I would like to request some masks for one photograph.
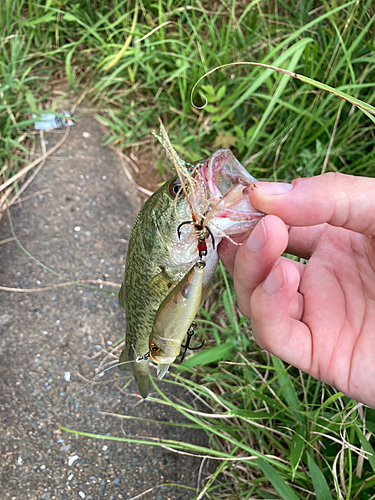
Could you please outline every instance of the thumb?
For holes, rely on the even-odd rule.
[[[257,209],[267,214],[273,214],[278,216],[287,224],[293,226],[310,226],[325,223],[344,228],[367,235],[375,235],[375,179],[371,178],[354,176],[336,173],[327,173],[316,177],[295,179],[291,184],[264,182],[256,182],[251,185],[249,192],[250,203]]]

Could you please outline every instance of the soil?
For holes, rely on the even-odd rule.
[[[81,499],[127,499],[186,500],[194,497],[201,459],[174,453],[160,447],[90,438],[66,432],[62,427],[104,436],[165,438],[205,445],[208,438],[202,433],[180,427],[162,425],[159,421],[182,422],[182,416],[154,399],[140,400],[133,379],[125,390],[123,374],[115,368],[102,372],[117,361],[122,346],[112,347],[124,334],[125,318],[115,293],[104,293],[104,288],[114,292],[123,279],[126,250],[131,228],[142,201],[125,176],[119,158],[111,149],[102,147],[103,129],[90,115],[79,117],[66,142],[49,158],[39,174],[23,195],[36,195],[12,207],[11,214],[14,230],[29,253],[41,263],[70,280],[102,280],[95,290],[69,285],[36,292],[0,291],[0,396],[1,498],[18,500]],[[0,245],[0,285],[14,289],[39,289],[65,282],[36,263],[12,241]],[[65,130],[46,132],[47,150],[59,141]],[[6,216],[0,228],[0,242],[12,236]],[[112,414],[149,418],[156,423],[118,418]],[[173,392],[171,384],[164,382],[159,385],[169,395]],[[182,390],[172,396],[184,400],[189,396]],[[195,489],[184,489],[176,484]],[[151,491],[139,497],[146,489]]]

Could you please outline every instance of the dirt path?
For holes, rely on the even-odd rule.
[[[119,307],[116,295],[72,286],[66,286],[38,293],[0,292],[0,394],[1,498],[12,499],[130,499],[151,487],[158,487],[142,499],[171,500],[194,498],[194,491],[176,487],[159,487],[166,482],[196,487],[200,459],[183,457],[160,448],[92,439],[70,434],[59,429],[58,424],[81,431],[117,436],[151,436],[201,443],[207,442],[203,434],[176,427],[119,419],[98,412],[110,412],[162,420],[181,422],[181,416],[152,401],[140,402],[133,394],[137,392],[134,382],[121,394],[118,369],[110,370],[89,384],[105,355],[103,348],[108,348],[123,335],[125,322],[124,313]],[[14,228],[22,243],[33,256],[50,268],[66,277],[82,280],[98,280],[121,283],[124,271],[124,259],[130,230],[141,202],[123,174],[118,157],[110,150],[101,146],[103,132],[100,125],[88,116],[82,116],[71,130],[68,140],[47,162],[24,196],[49,188],[49,192],[29,199],[11,210]],[[0,285],[17,288],[42,288],[62,281],[31,261],[13,241],[0,246]],[[45,134],[48,149],[60,139],[64,131]],[[0,230],[0,241],[11,236],[8,221],[4,220]],[[164,384],[163,389],[168,392],[171,385]]]

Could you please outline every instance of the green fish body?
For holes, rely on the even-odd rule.
[[[167,182],[147,200],[138,215],[132,230],[128,248],[124,281],[119,294],[120,305],[125,308],[126,322],[125,347],[120,356],[120,368],[132,371],[137,382],[141,397],[146,398],[149,390],[150,357],[143,359],[136,359],[150,354],[150,337],[157,317],[156,331],[160,337],[160,326],[168,321],[162,315],[178,309],[167,306],[170,299],[185,304],[177,294],[191,292],[188,276],[193,267],[200,259],[198,250],[197,233],[193,224],[184,224],[182,228],[180,223],[195,220],[205,220],[210,231],[206,233],[207,252],[202,280],[198,285],[200,298],[191,304],[193,308],[205,298],[211,285],[218,262],[217,247],[223,236],[237,234],[252,228],[264,214],[257,212],[249,203],[247,193],[249,185],[255,180],[242,166],[229,150],[219,150],[207,160],[199,163],[192,173],[194,180],[183,193],[180,180],[176,177]],[[177,332],[181,343],[186,332],[186,322],[182,316],[181,326],[185,331]],[[177,288],[177,293],[172,293],[178,284],[186,281],[187,285]],[[192,207],[198,213],[192,214]],[[153,361],[158,362],[155,355]]]

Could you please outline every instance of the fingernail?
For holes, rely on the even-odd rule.
[[[284,270],[282,263],[278,263],[273,269],[264,282],[263,287],[267,293],[272,294],[276,293],[279,290],[285,285],[286,281]]]
[[[256,185],[257,189],[258,189],[262,192],[268,195],[277,195],[284,194],[288,192],[292,189],[293,185],[288,183],[272,182],[257,182]]]
[[[263,218],[257,225],[255,229],[252,232],[247,240],[246,244],[248,248],[252,251],[259,251],[265,244],[267,240],[266,232],[264,223]]]

